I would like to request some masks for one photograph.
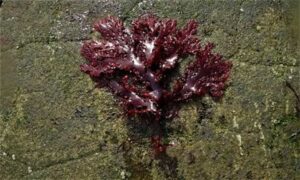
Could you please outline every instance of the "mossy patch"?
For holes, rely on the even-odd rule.
[[[295,179],[299,168],[299,119],[295,118],[295,97],[285,85],[287,79],[299,90],[299,55],[297,37],[296,1],[204,1],[200,0],[186,1],[182,0],[166,1],[161,0],[141,1],[124,0],[120,1],[93,0],[83,2],[79,0],[69,1],[32,1],[6,0],[1,7],[1,35],[0,39],[1,51],[0,170],[0,176],[6,179],[69,179],[120,179],[124,178],[149,179],[275,179]],[[83,60],[79,55],[80,42],[86,39],[92,38],[91,25],[96,19],[109,15],[121,16],[129,25],[131,20],[146,12],[151,12],[161,17],[178,19],[180,27],[189,19],[195,19],[200,22],[199,35],[204,43],[210,41],[216,44],[215,52],[222,54],[234,64],[229,84],[222,101],[214,102],[208,98],[192,101],[183,106],[178,118],[166,125],[167,140],[175,144],[167,150],[169,157],[163,161],[153,160],[147,132],[137,126],[129,126],[118,104],[112,95],[104,91],[95,89],[90,79],[79,71],[79,66]]]

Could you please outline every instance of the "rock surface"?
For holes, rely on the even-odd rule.
[[[0,179],[181,179],[296,179],[300,169],[299,133],[300,121],[296,114],[296,98],[286,85],[286,81],[290,82],[299,93],[300,83],[299,19],[295,16],[299,7],[296,0],[281,1],[277,0],[247,1],[173,0],[169,1],[159,0],[140,1],[136,0],[89,0],[37,1],[5,0],[1,6],[1,34],[0,38],[1,52],[0,142]],[[148,11],[162,17],[176,18],[182,25],[189,19],[195,19],[200,22],[199,35],[204,41],[214,42],[217,46],[216,51],[232,61],[234,65],[228,88],[222,101],[214,102],[207,97],[189,102],[183,106],[179,117],[166,124],[167,139],[176,145],[168,149],[168,156],[158,161],[152,158],[150,150],[147,129],[141,120],[126,120],[112,95],[102,90],[94,89],[94,85],[88,77],[79,71],[79,65],[84,61],[79,54],[80,44],[83,40],[91,38],[91,25],[96,19],[110,15],[119,16],[128,23],[136,17]]]

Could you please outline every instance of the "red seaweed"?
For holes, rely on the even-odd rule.
[[[170,19],[161,19],[149,13],[138,18],[132,22],[131,28],[125,27],[123,22],[119,18],[110,16],[100,20],[94,24],[94,30],[100,33],[103,38],[96,40],[90,40],[83,43],[81,50],[81,54],[88,62],[80,66],[81,71],[89,75],[99,88],[105,88],[111,92],[116,96],[123,108],[125,113],[129,117],[138,116],[150,119],[153,132],[151,139],[155,154],[159,154],[165,151],[168,144],[163,144],[161,140],[162,138],[161,122],[175,117],[179,109],[178,104],[185,102],[193,97],[201,97],[207,94],[215,98],[221,98],[225,89],[225,83],[228,78],[232,64],[228,61],[224,60],[221,55],[212,52],[213,46],[212,42],[202,46],[198,37],[196,36],[198,24],[195,20],[190,20],[183,28],[178,28],[176,20]],[[168,79],[170,72],[174,71],[180,62],[186,59],[189,55],[195,58],[187,67],[184,73],[173,82]]]

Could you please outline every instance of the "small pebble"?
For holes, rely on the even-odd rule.
[[[256,26],[256,28],[258,31],[261,30],[261,26],[257,25],[259,26]]]
[[[125,179],[126,177],[126,173],[127,172],[123,171],[121,173],[121,179]]]
[[[28,173],[32,173],[32,169],[29,165],[28,169]]]
[[[16,158],[15,159],[15,154],[12,154],[12,159],[15,160]]]

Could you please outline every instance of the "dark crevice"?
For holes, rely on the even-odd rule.
[[[297,92],[290,82],[288,81],[286,81],[286,85],[293,93],[296,99],[296,103],[295,107],[296,111],[296,116],[300,118],[300,98]]]
[[[141,2],[143,1],[141,0],[137,0],[134,2],[133,3],[130,7],[131,8],[126,9],[128,10],[124,9],[125,12],[123,13],[122,14],[120,18],[121,20],[125,22],[130,16],[130,12]]]
[[[61,165],[74,161],[82,159],[95,155],[95,154],[100,152],[100,151],[97,147],[97,149],[92,150],[88,152],[81,154],[76,157],[71,157],[64,159],[59,160],[51,162],[46,165],[42,166],[38,168],[32,167],[33,171],[33,173],[35,172],[42,171],[49,168],[54,166]],[[28,165],[27,164],[29,163],[22,162],[22,164]],[[31,176],[29,175],[24,175],[26,176],[22,176],[24,177]]]
[[[45,40],[34,40],[23,43],[21,43],[17,45],[17,49],[23,48],[28,45],[31,44],[39,43],[46,44],[52,43],[55,42],[81,42],[89,39],[87,38],[79,38],[77,39],[55,39],[47,40],[49,39]]]

